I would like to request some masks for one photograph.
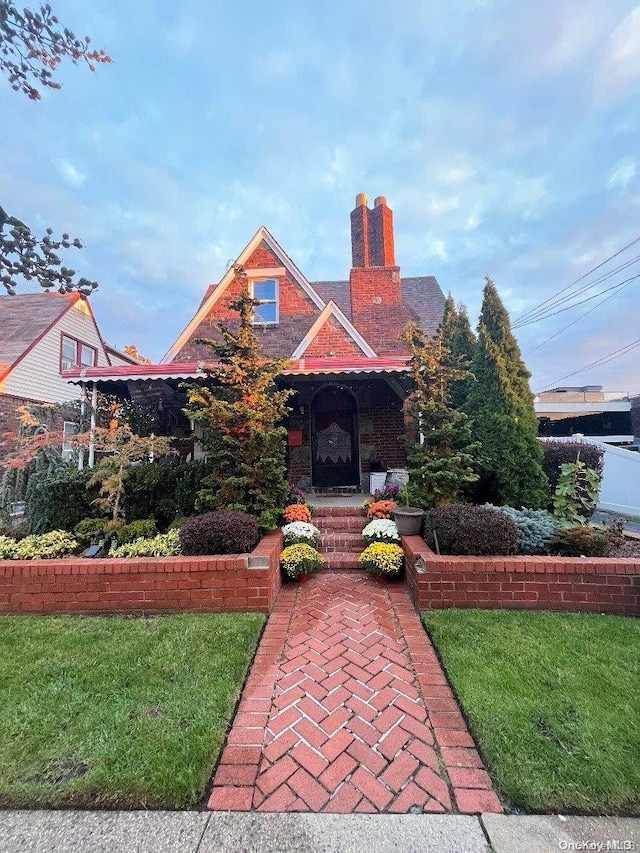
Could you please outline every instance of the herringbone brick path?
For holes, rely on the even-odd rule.
[[[215,778],[208,808],[230,810],[346,812],[473,812],[502,810],[433,649],[402,584],[382,585],[363,575],[328,573],[316,576],[307,583],[282,588],[264,634]]]

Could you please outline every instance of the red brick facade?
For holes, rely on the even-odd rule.
[[[304,352],[304,358],[332,356],[343,357],[353,356],[362,358],[362,352],[359,347],[334,317],[330,317],[320,330],[310,345]]]
[[[213,612],[254,612],[269,613],[280,586],[279,556],[281,549],[281,535],[279,531],[265,536],[251,554],[224,556],[176,557],[122,559],[72,559],[58,560],[0,561],[0,613],[20,614],[25,613],[161,613],[190,611]]]
[[[493,608],[597,612],[635,616],[640,615],[640,559],[597,559],[550,557],[473,557],[439,556],[433,553],[419,536],[402,537],[406,560],[406,579],[416,608],[420,610],[451,608]]]

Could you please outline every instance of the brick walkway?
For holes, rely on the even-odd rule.
[[[498,812],[502,809],[429,640],[402,584],[382,585],[363,575],[321,573],[305,583],[283,587],[264,633],[214,780],[214,787],[208,804],[210,809],[234,810],[335,812]]]

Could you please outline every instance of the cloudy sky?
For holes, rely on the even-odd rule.
[[[347,278],[350,265],[349,214],[357,192],[386,196],[395,216],[396,257],[404,275],[436,275],[444,291],[466,304],[475,323],[485,274],[491,274],[514,321],[640,237],[640,7],[637,0],[318,0],[278,0],[270,4],[192,0],[50,0],[60,20],[79,35],[90,34],[96,47],[105,47],[115,61],[93,74],[81,67],[62,67],[59,77],[64,87],[34,104],[0,80],[0,112],[3,128],[0,167],[0,204],[38,231],[49,225],[82,237],[86,248],[67,257],[70,264],[101,285],[92,300],[104,337],[117,347],[132,343],[154,360],[160,358],[192,316],[207,285],[217,280],[261,224],[268,228],[310,280]],[[574,308],[517,328],[535,391],[558,384],[603,384],[607,389],[640,392],[640,347],[592,369],[564,377],[640,339],[640,278],[621,284],[640,272],[640,241],[575,286],[583,286],[620,266],[628,265],[573,301],[603,294]]]

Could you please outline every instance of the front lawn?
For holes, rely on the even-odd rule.
[[[530,812],[573,812],[589,814],[640,814],[640,708],[639,699],[640,622],[628,618],[599,615],[467,610],[450,610],[424,613],[422,619],[437,648],[475,736],[497,783],[501,797],[513,808]]]
[[[265,618],[254,614],[215,614],[137,618],[115,617],[0,617],[0,807],[182,808],[195,806],[204,794]]]

